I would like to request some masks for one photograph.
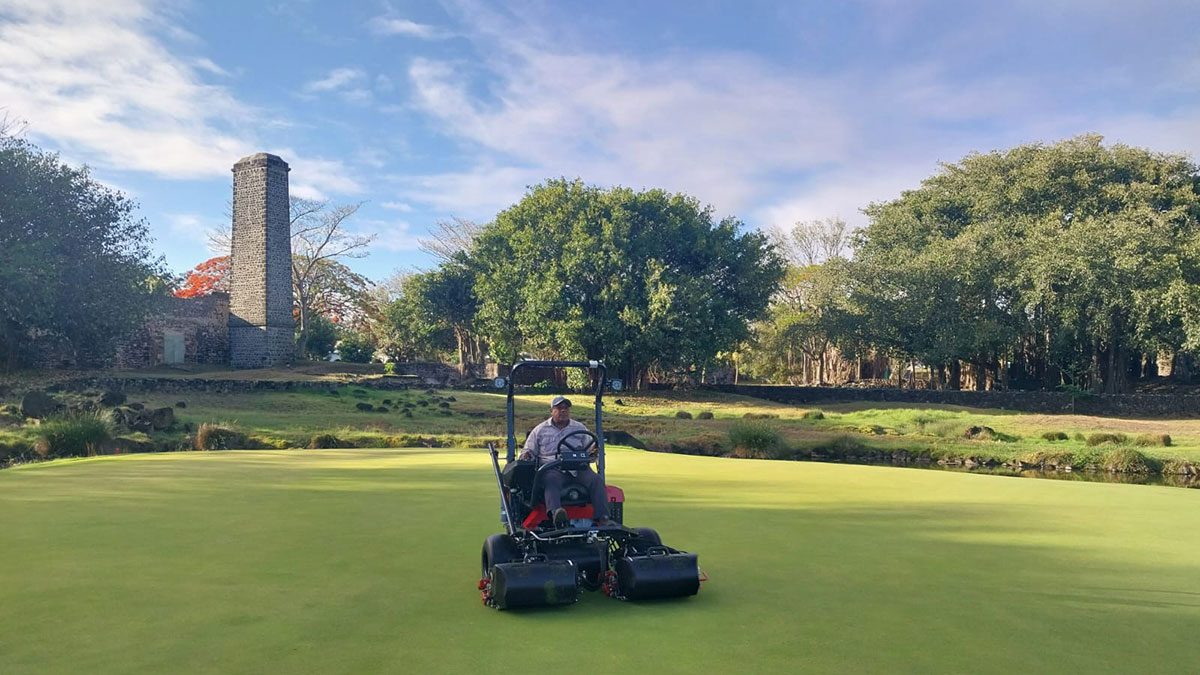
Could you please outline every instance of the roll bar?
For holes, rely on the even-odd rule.
[[[602,425],[602,411],[601,404],[603,390],[607,383],[605,365],[599,361],[545,361],[528,360],[515,363],[507,376],[507,437],[506,441],[507,451],[506,462],[512,462],[515,458],[514,382],[517,371],[524,367],[538,367],[561,368],[576,367],[600,371],[595,390],[595,432],[598,448],[597,472],[603,480],[605,473],[605,448]]]

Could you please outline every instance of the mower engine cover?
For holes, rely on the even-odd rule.
[[[497,564],[492,567],[491,586],[492,599],[499,609],[575,603],[580,596],[577,568],[573,561],[560,561],[514,562]]]

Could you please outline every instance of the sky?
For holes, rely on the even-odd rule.
[[[417,246],[437,221],[456,217],[486,223],[535,185],[556,177],[578,178],[589,184],[685,192],[756,229],[786,228],[799,221],[839,216],[855,227],[865,224],[862,207],[890,199],[967,154],[1099,132],[1107,140],[1200,158],[1200,6],[1194,0],[792,1],[680,1],[362,2],[186,0],[0,0],[0,114],[25,121],[24,137],[73,164],[88,164],[95,178],[136,200],[170,269],[181,273],[211,256],[205,232],[228,225],[232,165],[241,157],[265,150],[289,162],[292,194],[339,204],[364,202],[348,228],[377,237],[368,256],[350,264],[373,280],[435,265]]]

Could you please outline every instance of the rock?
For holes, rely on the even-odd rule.
[[[162,430],[167,429],[175,424],[175,417],[174,408],[170,407],[163,407],[148,411],[148,415],[151,425],[154,430]]]
[[[34,390],[26,393],[22,400],[20,411],[25,418],[43,419],[63,409],[63,405],[45,392]]]
[[[969,457],[963,460],[963,464],[966,468],[971,469],[979,467],[980,463],[973,458]]]
[[[122,392],[113,390],[109,390],[104,392],[98,397],[97,401],[101,406],[108,407],[115,407],[125,403],[127,396]]]
[[[409,418],[413,417],[412,411],[407,409],[406,408],[403,412],[403,416]]]
[[[371,404],[363,402],[356,403],[356,408],[361,411],[372,411],[375,407]]]
[[[449,396],[444,399],[444,400],[450,402],[456,402],[456,398],[453,396]]]
[[[149,415],[141,410],[130,407],[121,407],[113,410],[113,417],[115,421],[133,431],[149,432],[153,430],[153,425]]]
[[[392,399],[385,399],[381,402],[385,405],[392,405],[393,402]]]
[[[615,398],[614,403],[619,406],[624,406],[626,405],[623,401],[622,399],[616,399]]]
[[[374,408],[374,412],[381,413],[386,413],[390,412],[390,409],[385,406],[378,406]]]
[[[175,407],[178,408],[183,409],[187,407],[185,401],[179,401],[175,403]]]
[[[432,396],[436,394],[436,391],[433,389],[427,389],[425,392],[426,395],[428,395]]]
[[[995,438],[996,436],[995,430],[987,426],[971,426],[964,432],[964,437],[970,439],[976,439],[989,440]]]
[[[692,419],[692,414],[687,411],[677,411],[674,416],[679,419]]]
[[[712,419],[715,417],[711,411],[701,411],[697,416],[698,419],[709,420],[707,419]]]
[[[144,404],[139,402],[129,403],[128,406],[129,408],[140,411],[145,408]]]
[[[417,401],[417,405],[424,407],[428,406],[429,402],[426,400],[422,399]]]
[[[449,402],[443,401],[438,403],[438,407],[441,408],[449,408],[450,406]]]

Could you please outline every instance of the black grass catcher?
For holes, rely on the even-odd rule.
[[[505,466],[501,469],[498,450],[490,442],[488,447],[500,492],[501,516],[506,532],[487,537],[482,550],[482,576],[478,585],[484,604],[500,609],[576,603],[583,591],[601,591],[614,598],[633,601],[691,596],[698,593],[703,578],[697,555],[663,545],[657,531],[646,527],[633,528],[623,525],[624,491],[614,486],[606,486],[610,521],[603,524],[595,519],[587,487],[575,478],[575,472],[595,460],[600,478],[605,476],[605,463],[601,402],[605,386],[619,392],[622,383],[606,379],[606,368],[601,362],[523,361],[516,364],[508,376],[495,379],[496,387],[507,387],[507,433]],[[579,430],[562,437],[553,460],[517,460],[514,424],[514,379],[520,368],[587,368],[595,380],[595,433]],[[569,521],[555,525],[544,505],[545,477],[550,470],[563,471],[565,478],[560,497]]]

